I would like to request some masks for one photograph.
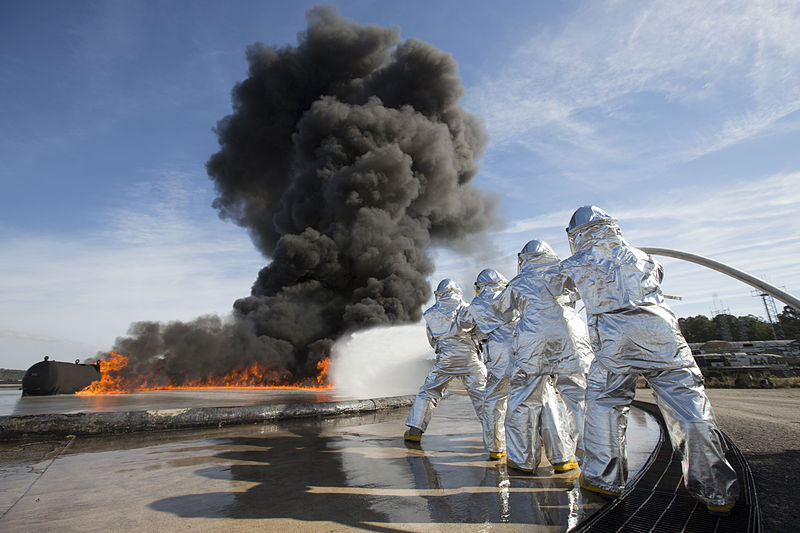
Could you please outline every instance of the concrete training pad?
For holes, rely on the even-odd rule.
[[[604,503],[602,499],[575,489],[576,472],[554,475],[545,460],[535,476],[510,475],[502,463],[488,461],[480,440],[480,427],[468,399],[456,390],[440,404],[420,446],[406,446],[401,437],[407,408],[391,409],[352,416],[264,422],[230,427],[86,437],[39,442],[3,443],[0,447],[3,489],[0,493],[0,530],[41,528],[67,531],[132,530],[172,531],[180,528],[207,531],[285,530],[294,531],[463,531],[491,529],[514,531],[564,531]],[[658,424],[642,411],[632,409],[629,427],[631,473],[641,467],[659,434]]]

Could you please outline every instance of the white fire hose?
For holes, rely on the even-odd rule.
[[[675,258],[698,264],[725,274],[760,290],[770,295],[798,311],[800,311],[800,299],[772,285],[745,272],[715,260],[691,253],[666,248],[646,247],[637,247],[641,250],[648,254],[664,256]]]

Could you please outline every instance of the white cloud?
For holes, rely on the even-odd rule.
[[[467,107],[484,117],[492,139],[488,154],[496,177],[503,174],[500,151],[522,160],[508,165],[531,170],[521,178],[507,171],[506,200],[514,218],[505,230],[494,235],[497,248],[507,252],[495,260],[504,268],[513,269],[516,252],[531,237],[548,241],[561,256],[569,254],[564,229],[575,206],[596,201],[618,218],[627,239],[634,245],[676,248],[711,257],[798,292],[800,287],[791,287],[800,273],[800,234],[796,214],[800,209],[800,177],[791,148],[800,130],[800,11],[800,3],[773,1],[698,2],[623,2],[585,2],[558,27],[541,28],[496,72],[466,92]],[[681,314],[709,313],[714,303],[714,293],[738,314],[763,312],[760,301],[750,295],[748,287],[723,275],[677,260],[662,258],[668,270],[665,291],[687,297],[672,306]],[[750,149],[746,158],[730,148],[739,145]],[[744,145],[745,141],[767,139],[776,142]]]
[[[119,200],[126,208],[102,210],[97,229],[87,234],[55,237],[50,235],[0,233],[0,299],[5,303],[0,308],[0,358],[6,366],[6,360],[23,357],[39,359],[43,350],[57,355],[63,352],[75,355],[75,349],[83,349],[82,358],[95,355],[85,347],[92,346],[97,350],[108,350],[116,336],[124,335],[132,322],[143,320],[189,320],[208,313],[228,314],[235,299],[247,295],[258,271],[267,261],[256,252],[245,231],[218,219],[209,208],[198,214],[191,211],[191,207],[200,203],[204,190],[193,185],[189,175],[162,171],[159,179],[146,183],[138,183]],[[39,350],[34,353],[21,354],[20,350]]]
[[[573,212],[566,210],[559,211],[541,214],[530,218],[516,220],[500,233],[516,234],[536,231],[541,231],[544,229],[565,228]]]
[[[576,176],[600,163],[627,164],[634,168],[663,168],[671,163],[691,160],[772,130],[777,122],[800,109],[800,15],[798,2],[755,1],[744,0],[736,2],[587,2],[560,28],[536,35],[518,49],[501,71],[467,91],[467,105],[485,118],[494,145],[518,144],[562,165],[565,175]],[[686,119],[670,122],[672,115]]]

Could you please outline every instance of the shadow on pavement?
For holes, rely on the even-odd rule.
[[[549,466],[540,467],[541,476],[509,476],[503,463],[485,461],[479,434],[427,435],[421,446],[404,446],[401,436],[366,435],[362,432],[326,435],[307,427],[286,433],[261,437],[237,437],[221,440],[217,457],[221,465],[198,469],[195,475],[213,479],[224,479],[253,485],[245,492],[186,494],[163,499],[149,504],[150,509],[170,513],[183,518],[226,518],[249,519],[280,518],[311,522],[328,522],[375,531],[398,531],[389,524],[430,523],[560,525],[565,528],[581,520],[585,506],[596,508],[602,500],[583,502],[581,492],[575,486],[575,475],[553,476]]]

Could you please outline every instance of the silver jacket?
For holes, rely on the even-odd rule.
[[[562,270],[574,281],[587,310],[589,331],[597,360],[610,371],[617,373],[635,373],[651,370],[688,367],[694,364],[690,349],[681,334],[676,317],[664,301],[660,285],[663,274],[662,267],[649,255],[631,246],[624,240],[613,218],[591,220],[568,230],[574,255],[561,262]]]
[[[584,323],[574,308],[574,285],[561,271],[559,259],[544,242],[543,247],[530,253],[520,253],[520,273],[510,281],[507,287],[493,306],[499,316],[517,318],[512,348],[514,355],[513,369],[520,368],[530,375],[586,373],[592,358],[592,350]]]
[[[454,374],[462,374],[471,372],[477,367],[483,366],[478,354],[478,350],[471,331],[474,326],[468,313],[466,304],[463,300],[461,291],[453,282],[449,284],[440,284],[440,288],[435,292],[436,303],[424,312],[423,316],[426,322],[426,330],[429,342],[436,352],[436,368],[443,373]]]
[[[476,289],[480,291],[468,307],[468,317],[477,329],[479,339],[483,341],[483,357],[488,372],[498,377],[505,377],[510,375],[510,364],[515,320],[513,316],[501,316],[494,310],[493,305],[500,296],[507,285],[508,281],[494,271],[487,269],[480,273],[476,282]]]

